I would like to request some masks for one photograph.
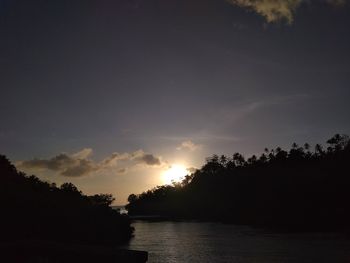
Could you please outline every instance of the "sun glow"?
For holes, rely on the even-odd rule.
[[[172,164],[167,170],[163,172],[162,177],[164,183],[167,184],[171,184],[174,182],[181,182],[188,173],[187,169],[186,168],[184,165],[176,164]]]

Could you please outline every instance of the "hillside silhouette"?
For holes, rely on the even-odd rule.
[[[0,242],[6,242],[22,240],[42,240],[68,243],[105,244],[118,244],[127,240],[132,236],[133,229],[130,225],[130,221],[127,216],[121,215],[110,207],[114,199],[112,195],[104,194],[89,196],[84,195],[72,183],[65,183],[58,187],[54,184],[47,183],[40,180],[34,176],[28,176],[16,169],[4,155],[0,155],[0,198],[1,206],[0,229]]]
[[[323,148],[320,144],[316,144],[313,151],[308,143],[301,146],[294,143],[288,152],[278,147],[272,150],[267,149],[259,156],[254,155],[246,160],[243,155],[236,153],[231,157],[214,155],[206,160],[205,164],[193,174],[187,176],[182,182],[171,185],[160,186],[138,195],[133,194],[129,196],[127,208],[130,216],[143,215],[154,215],[180,219],[216,220],[234,223],[286,228],[290,229],[325,230],[343,229],[350,227],[350,211],[349,207],[350,193],[350,176],[349,172],[350,156],[350,142],[348,136],[337,134],[327,141],[327,147]]]

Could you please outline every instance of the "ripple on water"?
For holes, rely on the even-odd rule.
[[[279,234],[255,229],[245,226],[240,226],[216,223],[180,222],[158,222],[136,221],[132,224],[135,228],[135,236],[126,247],[130,249],[145,250],[149,252],[149,263],[165,262],[172,263],[186,262],[217,263],[223,262],[242,263],[291,263],[332,262],[350,262],[350,239],[344,235],[332,233],[285,234]]]

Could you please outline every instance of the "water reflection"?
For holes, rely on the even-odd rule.
[[[286,234],[278,234],[243,226],[238,226],[213,223],[179,222],[153,222],[135,221],[133,225],[135,228],[135,236],[130,242],[127,248],[139,250],[145,250],[149,252],[149,262],[167,262],[171,263],[184,262],[189,262],[193,263],[198,262],[222,262],[253,263],[257,262],[261,263],[320,262],[350,262],[350,239],[344,235],[332,233]]]

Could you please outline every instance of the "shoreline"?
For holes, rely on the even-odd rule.
[[[181,222],[204,223],[215,223],[231,225],[242,226],[250,227],[256,229],[260,229],[278,233],[318,233],[342,233],[350,236],[350,226],[324,226],[306,225],[278,224],[274,225],[270,224],[250,224],[238,223],[233,221],[227,220],[217,220],[205,219],[187,218],[166,216],[156,215],[140,215],[138,216],[129,216],[132,222],[134,221],[157,222],[167,222],[165,221],[174,222]]]

